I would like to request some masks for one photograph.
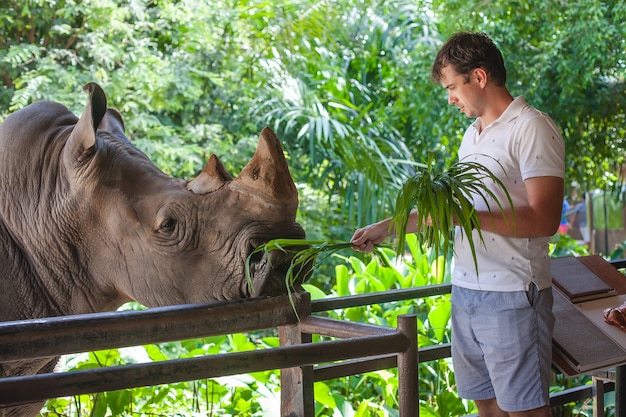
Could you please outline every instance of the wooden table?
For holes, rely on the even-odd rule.
[[[573,279],[579,282],[583,280],[599,277],[615,291],[597,299],[573,303],[558,286],[554,285],[554,303],[555,327],[553,337],[553,364],[561,372],[570,377],[583,374],[592,376],[601,374],[610,375],[606,371],[614,368],[615,388],[616,416],[620,416],[620,410],[626,410],[626,386],[626,332],[604,322],[603,311],[607,308],[619,306],[626,302],[626,277],[613,266],[598,255],[581,257],[553,258],[552,263],[552,274],[555,282],[562,278]],[[572,262],[579,262],[581,267],[572,269]]]

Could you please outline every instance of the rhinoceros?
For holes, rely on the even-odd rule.
[[[127,139],[121,114],[107,107],[106,95],[99,85],[91,83],[85,86],[90,99],[79,119],[63,104],[47,101],[36,102],[8,116],[0,126],[0,320],[7,321],[115,310],[125,302],[134,300],[148,307],[243,298],[255,295],[277,295],[286,293],[284,277],[290,260],[288,255],[278,252],[253,257],[250,266],[252,287],[246,278],[245,267],[249,254],[260,245],[274,238],[305,238],[304,230],[296,221],[298,195],[279,141],[269,127],[262,130],[255,154],[234,180],[216,156],[212,154],[203,170],[192,180],[172,178],[164,173]],[[52,371],[57,359],[0,364],[0,376],[33,374]],[[40,405],[4,410],[8,417],[37,414]]]

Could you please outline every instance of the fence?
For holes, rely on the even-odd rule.
[[[417,334],[416,317],[412,315],[399,316],[397,329],[342,321],[310,315],[322,311],[445,294],[450,293],[450,284],[440,285],[331,299],[311,301],[307,294],[298,294],[291,300],[286,296],[158,308],[142,311],[128,311],[71,316],[0,323],[0,362],[34,359],[73,353],[252,331],[278,327],[281,344],[278,348],[104,368],[94,370],[0,378],[0,415],[2,408],[60,397],[201,379],[275,369],[281,369],[281,416],[309,417],[314,415],[313,382],[382,369],[398,367],[400,417],[418,416],[418,363],[450,357],[449,343],[417,350]],[[587,385],[551,395],[551,407],[585,399],[615,389],[614,382],[600,381],[591,386]],[[334,340],[311,343],[313,333],[338,338]],[[613,263],[617,267],[624,267],[626,260]]]
[[[307,390],[294,390],[292,383],[314,365],[354,358],[365,358],[391,354],[399,370],[400,416],[417,416],[417,332],[416,317],[408,315],[399,317],[397,329],[311,317],[311,305],[308,294],[294,295],[293,305],[287,296],[270,298],[158,308],[142,311],[131,311],[83,315],[0,323],[0,362],[49,357],[71,353],[259,330],[278,327],[284,346],[270,349],[214,355],[185,359],[102,368],[94,370],[0,378],[0,407],[21,405],[56,397],[115,390],[275,369],[284,369],[281,376],[285,389],[281,389],[281,415],[286,416],[312,416],[314,412],[312,394]],[[343,339],[303,344],[298,343],[298,328]]]

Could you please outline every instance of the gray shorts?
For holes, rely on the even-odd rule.
[[[505,292],[478,291],[453,286],[451,299],[452,307],[452,356],[458,395],[463,398],[474,400],[486,400],[495,398],[501,409],[508,412],[518,412],[538,408],[549,404],[549,391],[551,376],[551,354],[554,319],[552,308],[553,301],[551,288],[538,291],[534,284],[529,291]]]

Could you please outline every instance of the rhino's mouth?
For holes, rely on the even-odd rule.
[[[246,282],[248,296],[274,296],[286,294],[290,291],[294,291],[298,292],[302,290],[301,284],[309,278],[312,272],[312,262],[304,264],[292,265],[292,260],[295,254],[305,247],[291,247],[287,253],[279,250],[273,250],[268,253],[261,251],[252,254],[250,257],[249,267],[251,282]]]

